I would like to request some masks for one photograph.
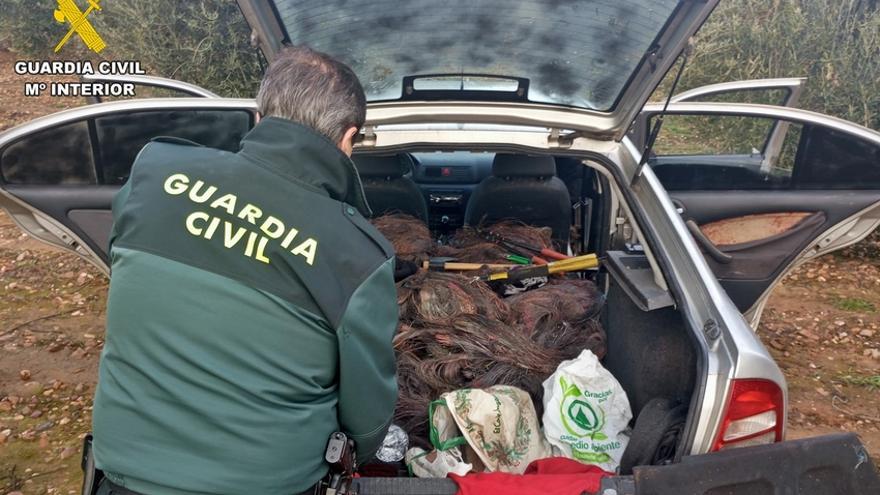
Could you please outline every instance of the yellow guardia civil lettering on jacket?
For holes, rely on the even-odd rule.
[[[264,254],[269,241],[280,241],[280,246],[294,255],[304,257],[307,265],[313,265],[319,243],[311,236],[294,245],[299,235],[299,229],[285,225],[284,221],[274,216],[264,214],[263,209],[251,203],[239,205],[237,196],[232,193],[221,194],[217,187],[200,180],[193,181],[184,173],[176,173],[167,177],[164,184],[164,189],[167,194],[177,196],[185,194],[187,198],[195,204],[223,211],[237,219],[246,221],[248,225],[244,225],[215,216],[203,210],[196,210],[187,216],[184,227],[191,235],[209,240],[213,239],[215,235],[222,235],[224,247],[228,249],[243,249],[243,255],[264,263],[270,263],[271,259]]]

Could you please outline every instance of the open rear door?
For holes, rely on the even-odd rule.
[[[240,140],[254,124],[255,106],[252,100],[174,98],[170,99],[134,100],[92,105],[62,112],[38,119],[0,134],[0,204],[23,230],[39,240],[73,252],[90,261],[107,273],[109,269],[107,247],[112,218],[110,210],[112,198],[126,180],[136,155],[149,140],[158,136],[172,136],[191,140],[207,146],[233,151],[238,151]]]
[[[778,106],[726,103],[672,103],[648,163],[669,192],[710,265],[731,299],[755,326],[771,289],[791,268],[807,260],[863,240],[880,222],[880,133],[849,122],[819,114]],[[638,128],[647,128],[662,106],[647,105]],[[777,135],[780,128],[786,129],[783,137]]]

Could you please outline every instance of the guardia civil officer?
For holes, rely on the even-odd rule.
[[[128,181],[113,202],[114,227],[111,236],[112,271],[107,312],[107,330],[94,405],[94,460],[106,476],[98,493],[183,494],[295,494],[308,490],[328,472],[322,458],[330,433],[341,430],[355,440],[359,461],[371,457],[387,432],[396,399],[396,372],[391,340],[398,321],[391,245],[363,218],[370,213],[351,155],[353,139],[365,120],[365,95],[352,69],[320,52],[301,47],[284,50],[267,70],[256,99],[261,119],[243,140],[239,152],[231,153],[172,138],[155,139],[139,153]]]

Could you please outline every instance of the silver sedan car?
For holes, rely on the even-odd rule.
[[[880,133],[849,122],[795,108],[804,81],[797,78],[724,83],[670,95],[658,103],[646,103],[668,72],[674,77],[685,63],[689,40],[714,9],[717,0],[470,1],[238,0],[263,55],[269,61],[287,44],[305,43],[349,63],[361,79],[368,97],[367,123],[358,138],[354,156],[367,197],[376,212],[402,211],[423,219],[437,237],[489,218],[511,218],[552,228],[555,240],[572,254],[597,252],[603,265],[593,276],[607,298],[601,317],[609,343],[603,364],[620,381],[632,405],[634,431],[643,433],[635,466],[603,480],[603,493],[880,493],[876,468],[853,433],[785,442],[787,395],[785,378],[754,332],[770,291],[795,265],[863,240],[880,222]],[[108,273],[107,240],[112,219],[111,199],[125,181],[137,152],[155,136],[174,136],[233,151],[255,122],[254,100],[222,98],[186,83],[157,78],[116,76],[112,79],[178,90],[187,97],[99,102],[44,117],[0,134],[0,204],[27,234],[82,256]],[[450,480],[360,478],[360,493],[455,493]],[[646,406],[659,399],[683,405],[684,418],[672,437],[653,440]]]

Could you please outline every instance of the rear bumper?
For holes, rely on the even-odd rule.
[[[783,442],[775,444],[686,457],[678,464],[667,466],[647,466],[634,469],[634,493],[638,495],[671,494],[748,494],[752,495],[775,494],[880,494],[880,479],[874,464],[856,435],[852,432]]]
[[[650,495],[715,494],[746,495],[807,494],[811,495],[832,494],[880,495],[880,477],[874,464],[856,435],[847,433],[789,441],[771,445],[736,449],[723,452],[686,457],[678,464],[667,466],[648,466],[636,468],[633,476],[607,477],[599,493],[605,495]],[[359,495],[454,495],[458,489],[451,479],[381,478],[360,478],[356,480]]]

